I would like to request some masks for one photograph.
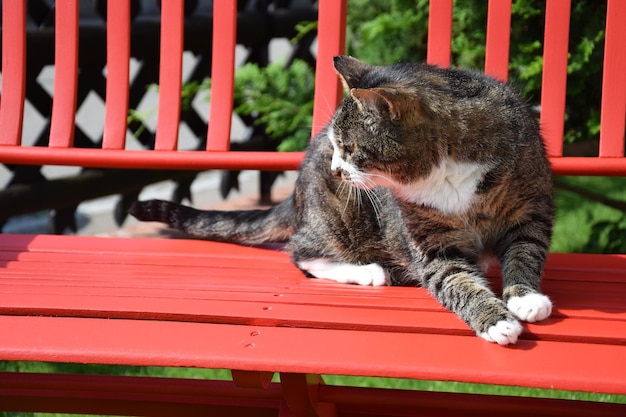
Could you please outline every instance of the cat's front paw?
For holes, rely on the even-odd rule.
[[[542,294],[536,293],[532,293],[521,296],[512,296],[507,302],[507,307],[518,319],[529,322],[534,322],[542,320],[550,316],[552,309],[552,303],[548,297]]]
[[[518,337],[522,332],[523,328],[517,320],[511,319],[509,320],[501,320],[491,326],[484,332],[478,333],[478,336],[490,342],[501,345],[516,344]]]

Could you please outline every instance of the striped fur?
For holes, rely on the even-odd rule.
[[[349,57],[336,57],[335,66],[348,94],[323,132],[313,140],[302,165],[292,197],[271,209],[250,211],[201,211],[161,201],[137,202],[130,211],[136,218],[163,222],[194,237],[253,245],[273,241],[286,242],[295,262],[308,276],[366,285],[417,285],[425,287],[445,306],[466,322],[481,338],[501,344],[515,343],[522,330],[519,320],[536,321],[550,316],[552,303],[540,290],[540,281],[551,238],[553,215],[551,172],[534,114],[511,87],[477,73],[453,69],[446,70],[421,64],[398,64],[387,67],[374,67]],[[483,269],[486,258],[500,261],[503,274],[503,292],[500,298],[488,288]]]

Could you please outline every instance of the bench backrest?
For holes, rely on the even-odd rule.
[[[158,117],[154,150],[125,150],[128,108],[131,2],[124,0],[109,0],[107,15],[107,68],[105,118],[102,149],[73,148],[77,94],[79,0],[56,2],[54,94],[48,147],[23,146],[21,142],[25,97],[26,51],[26,0],[3,0],[2,5],[2,97],[0,109],[0,163],[142,168],[207,169],[296,169],[303,153],[255,152],[229,152],[236,42],[237,0],[214,0],[211,111],[205,152],[178,151],[177,147],[180,121],[184,10],[184,0],[162,1],[160,52]],[[568,41],[571,0],[548,0],[546,13],[541,117],[547,147],[556,175],[625,175],[624,138],[626,110],[626,1],[608,0],[601,105],[601,126],[598,157],[563,157],[563,134],[568,56]],[[319,0],[319,28],[313,127],[315,132],[328,121],[329,111],[341,98],[340,84],[332,68],[332,56],[344,53],[347,0]],[[485,72],[502,80],[507,80],[512,0],[490,0],[489,4]],[[427,62],[443,66],[450,66],[453,0],[430,0]]]

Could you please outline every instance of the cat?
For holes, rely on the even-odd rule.
[[[292,196],[272,208],[246,211],[203,211],[161,200],[136,202],[129,212],[142,221],[159,221],[196,238],[256,245],[268,242],[285,242],[294,262],[307,276],[363,285],[418,285],[426,288],[444,306],[458,315],[483,339],[503,345],[516,343],[523,328],[519,321],[536,322],[551,315],[552,301],[540,291],[540,281],[550,242],[553,222],[552,176],[535,114],[513,87],[477,72],[459,69],[445,69],[420,63],[404,63],[376,67],[349,56],[334,57],[334,65],[347,93],[327,126],[312,140],[299,171]],[[492,258],[500,262],[503,279],[502,299],[497,297],[487,286],[484,267]]]

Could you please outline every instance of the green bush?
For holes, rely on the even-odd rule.
[[[349,53],[373,64],[389,64],[400,61],[425,61],[428,20],[427,0],[349,0],[348,21]],[[604,37],[604,18],[606,11],[606,3],[592,0],[579,0],[573,3],[571,12],[565,141],[596,140],[599,133],[599,108],[601,85],[600,78]],[[514,0],[512,7],[512,17],[510,59],[510,77],[531,103],[538,104],[541,94],[542,57],[544,31],[545,1],[535,0]],[[455,66],[480,69],[484,67],[487,9],[487,0],[456,0],[454,6],[452,55]]]

